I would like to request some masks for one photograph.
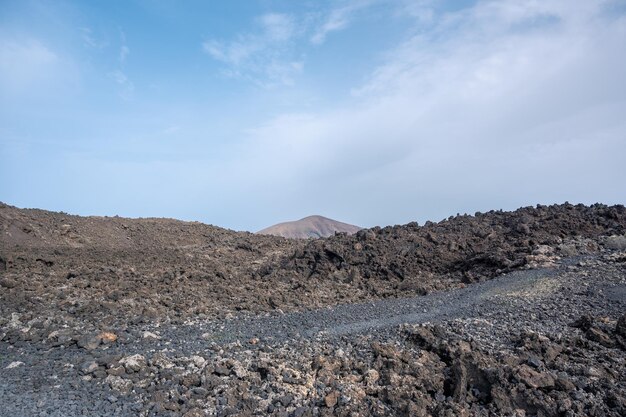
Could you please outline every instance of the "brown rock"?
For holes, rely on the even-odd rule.
[[[126,374],[125,370],[123,366],[116,366],[118,367],[113,367],[106,370],[107,374],[115,376],[122,376]]]
[[[573,327],[575,327],[585,331],[592,327],[594,322],[594,318],[590,315],[585,315],[583,316],[582,316],[577,320],[570,325]]]
[[[549,346],[545,349],[544,358],[545,361],[550,362],[554,360],[562,351],[562,347],[557,345],[551,345],[553,346]]]
[[[201,409],[197,408],[192,408],[194,409],[191,409],[184,414],[183,417],[204,417],[205,415],[203,411]]]
[[[199,387],[201,384],[201,379],[199,374],[190,373],[190,374],[184,376],[182,379],[181,383],[186,387]]]
[[[491,391],[492,400],[494,404],[499,408],[500,413],[510,415],[508,414],[512,414],[512,405],[510,392],[509,392],[501,387],[495,386]]]
[[[118,337],[117,335],[111,332],[101,332],[97,337],[105,344],[109,344],[114,342],[117,341]]]
[[[407,331],[408,335],[408,339],[415,343],[420,347],[426,350],[434,350],[437,343],[437,339],[431,330],[425,327],[421,326],[417,326]]]
[[[575,384],[569,379],[564,377],[560,377],[556,379],[555,384],[557,389],[567,392],[574,391],[576,388]]]
[[[456,359],[452,367],[452,375],[454,387],[453,396],[456,400],[460,400],[464,398],[466,393],[467,387],[467,369],[463,361],[459,359]]]
[[[528,386],[532,388],[549,388],[555,386],[555,381],[553,377],[549,374],[545,372],[539,372],[534,370],[527,365],[522,365],[517,369],[516,376],[517,378]]]
[[[325,396],[324,400],[326,407],[332,408],[337,404],[339,396],[339,392],[335,391],[331,392]]]
[[[595,327],[591,327],[593,328],[589,328],[585,334],[587,338],[600,344],[606,347],[614,347],[614,341],[610,337],[610,336],[601,330]]]
[[[374,369],[371,369],[366,372],[364,376],[364,380],[368,385],[372,385],[376,383],[380,378],[379,372]]]

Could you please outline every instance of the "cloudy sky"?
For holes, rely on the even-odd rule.
[[[364,226],[440,220],[453,214],[558,202],[626,203],[626,0],[504,0],[490,1],[360,0],[117,1],[95,2],[0,0],[0,201],[21,207],[35,207],[78,214],[173,217],[253,231],[280,221],[320,214]]]

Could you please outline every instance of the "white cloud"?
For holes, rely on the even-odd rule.
[[[65,91],[66,96],[71,93],[80,81],[80,75],[73,63],[50,46],[39,39],[27,37],[6,37],[0,39],[0,98],[4,100],[29,100],[35,98],[50,98],[61,91]]]
[[[278,85],[292,85],[296,75],[302,71],[303,61],[293,58],[292,43],[297,33],[295,21],[292,16],[286,14],[270,13],[257,17],[256,22],[259,29],[255,32],[243,33],[238,35],[231,42],[224,42],[213,39],[206,40],[202,45],[203,51],[216,60],[226,65],[223,74],[232,77],[246,79],[264,87],[272,87]]]
[[[125,45],[122,45],[120,48],[119,57],[119,61],[122,63],[124,63],[127,57],[130,53],[130,49]]]
[[[315,44],[322,44],[329,33],[341,30],[348,26],[350,9],[346,8],[332,10],[330,14],[315,32],[311,38],[311,42]]]
[[[237,67],[245,64],[248,59],[255,54],[263,51],[266,47],[266,45],[258,39],[250,38],[242,38],[229,44],[225,44],[215,40],[208,40],[203,43],[203,50],[213,58],[224,63],[234,67]]]
[[[311,43],[318,45],[323,44],[329,34],[346,29],[354,19],[357,13],[377,3],[381,3],[381,0],[353,0],[345,2],[341,7],[339,7],[332,9],[327,13],[319,24],[314,28],[312,36],[310,38]]]
[[[435,15],[434,9],[435,3],[433,0],[402,0],[400,7],[396,11],[397,16],[410,16],[422,23],[431,23]]]
[[[130,49],[127,45],[125,32],[121,29],[119,29],[119,33],[121,45],[120,47],[118,59],[120,63],[120,64],[124,64],[126,60],[126,59],[130,53]]]
[[[80,28],[81,37],[83,41],[84,45],[94,49],[102,49],[108,47],[108,42],[105,40],[101,40],[97,39],[93,33],[92,29],[87,27],[82,27],[84,28]]]
[[[129,79],[125,73],[120,70],[116,70],[109,73],[109,77],[118,85],[118,96],[124,100],[131,100],[133,97],[135,88],[133,82]]]
[[[390,204],[397,222],[445,216],[452,213],[557,201],[623,201],[622,183],[626,180],[626,86],[622,81],[626,70],[626,18],[604,12],[608,2],[589,2],[575,6],[566,1],[482,1],[472,8],[433,16],[432,26],[409,39],[387,56],[387,63],[373,72],[368,82],[354,89],[353,102],[349,106],[309,113],[282,115],[249,132],[249,141],[232,166],[233,179],[255,199],[261,210],[279,210],[286,219],[310,211],[344,214],[344,219],[367,225],[389,220]]]
[[[290,40],[294,34],[295,30],[295,26],[294,19],[290,16],[286,14],[272,13],[261,15],[258,19],[262,26],[267,39],[277,42],[282,42]]]
[[[46,78],[46,70],[56,66],[60,62],[57,54],[37,40],[30,39],[26,40],[10,40],[2,39],[0,42],[0,79],[5,86],[19,88],[27,86],[32,83],[42,80]]]

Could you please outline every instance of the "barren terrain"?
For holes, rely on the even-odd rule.
[[[236,232],[202,224],[163,219],[95,218],[0,206],[0,415],[13,416],[135,416],[278,415],[282,416],[355,415],[457,416],[462,415],[622,416],[626,411],[626,209],[622,206],[564,204],[452,217],[442,222],[377,228],[308,241]]]

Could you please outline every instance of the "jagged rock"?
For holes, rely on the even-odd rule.
[[[95,361],[87,361],[81,365],[80,369],[83,374],[88,374],[92,373],[98,369],[98,363]]]
[[[162,369],[166,369],[174,367],[174,365],[172,361],[162,353],[159,352],[152,357],[151,362],[152,365]]]
[[[369,385],[374,385],[380,379],[380,375],[379,372],[374,369],[370,369],[365,373],[364,377],[364,381]]]
[[[570,325],[573,327],[575,327],[585,331],[589,330],[593,325],[594,323],[594,319],[591,315],[587,314],[587,315],[582,316],[577,320]]]
[[[576,390],[576,386],[569,378],[565,377],[558,377],[555,381],[555,385],[559,390],[568,392]]]
[[[122,358],[119,362],[122,366],[123,365],[127,373],[138,372],[146,366],[146,361],[144,356],[137,354]]]
[[[218,375],[225,376],[230,375],[231,371],[230,368],[229,368],[223,364],[216,364],[214,368],[214,373]]]
[[[324,403],[326,407],[332,408],[336,406],[339,398],[339,392],[335,391],[331,391],[331,392],[327,394],[324,398]]]
[[[125,379],[118,376],[110,375],[106,377],[105,381],[112,389],[121,393],[126,394],[130,392],[133,386],[132,380]]]
[[[126,372],[123,366],[113,366],[115,367],[108,368],[106,371],[107,374],[115,376],[122,376],[126,374]]]
[[[193,387],[199,387],[201,384],[201,379],[199,374],[197,374],[191,373],[182,377],[181,384],[184,386],[188,388]]]
[[[601,344],[602,345],[608,347],[614,347],[614,341],[610,337],[610,336],[601,330],[595,327],[589,328],[585,334],[587,338]]]
[[[545,372],[539,372],[534,370],[526,365],[522,365],[518,367],[515,374],[517,378],[531,388],[549,388],[555,386],[555,381],[553,377],[549,374]]]

